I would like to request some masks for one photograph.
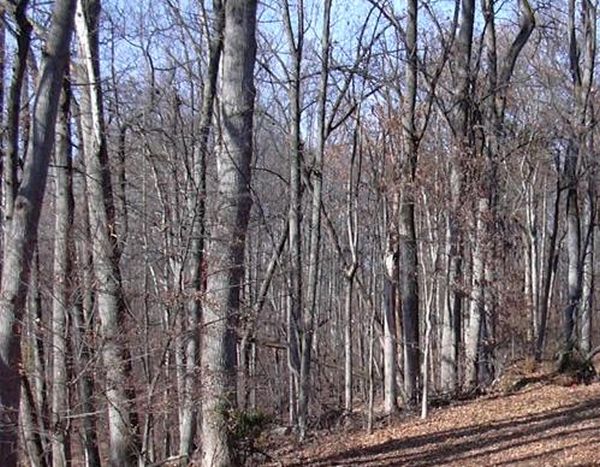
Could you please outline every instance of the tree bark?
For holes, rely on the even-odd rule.
[[[65,79],[61,101],[61,109],[57,131],[57,141],[55,153],[56,175],[54,267],[53,297],[52,308],[52,395],[51,416],[53,433],[52,440],[52,467],[66,467],[70,461],[69,426],[68,418],[69,398],[67,364],[67,344],[68,340],[67,325],[68,310],[72,305],[70,293],[71,255],[70,251],[72,242],[71,231],[73,220],[74,204],[72,186],[72,166],[70,120],[70,86]]]
[[[396,294],[398,273],[397,246],[394,234],[388,234],[388,244],[384,259],[385,267],[383,309],[383,337],[384,385],[383,389],[384,401],[384,413],[387,415],[393,415],[398,411],[397,398],[397,383],[396,379],[397,365],[396,311]]]
[[[0,405],[0,422],[4,426],[0,433],[0,464],[10,467],[17,464],[16,445],[16,426],[20,395],[19,373],[20,359],[20,323],[23,313],[32,256],[37,242],[37,229],[46,184],[49,162],[55,138],[55,126],[62,83],[68,60],[75,8],[75,0],[57,0],[54,7],[41,75],[34,103],[32,125],[22,181],[16,196],[13,216],[9,224],[4,227],[9,230],[4,247],[3,269],[0,302]]]
[[[299,0],[296,9],[296,35],[292,23],[290,6],[287,0],[284,9],[284,19],[288,44],[292,58],[289,89],[290,113],[289,143],[290,151],[290,173],[288,221],[290,260],[290,297],[288,315],[288,360],[292,381],[290,381],[290,394],[294,393],[294,388],[298,386],[300,375],[300,356],[302,323],[301,322],[304,304],[303,291],[302,248],[301,225],[302,203],[302,185],[301,181],[302,159],[301,122],[302,116],[301,83],[301,69],[303,56],[304,38],[304,0]],[[291,409],[296,405],[293,397],[290,397],[290,422],[295,423],[297,411]]]
[[[587,153],[589,137],[586,133],[593,123],[591,112],[590,94],[593,86],[596,54],[596,9],[592,1],[582,0],[583,41],[578,40],[575,9],[576,0],[569,0],[568,6],[569,59],[571,76],[573,84],[574,117],[575,121],[567,151],[564,172],[564,181],[567,188],[567,204],[566,211],[567,233],[566,237],[568,261],[567,279],[568,301],[564,309],[563,328],[563,345],[561,363],[561,368],[565,368],[571,354],[580,340],[576,335],[576,321],[581,318],[582,304],[583,273],[588,237],[582,239],[582,230],[591,233],[590,229],[582,229],[579,201],[579,196],[581,177],[580,168],[585,166],[589,157]],[[588,322],[590,315],[585,315]]]
[[[442,336],[441,385],[444,392],[452,394],[458,389],[458,353],[460,334],[460,326],[463,290],[461,291],[463,254],[462,250],[460,216],[463,187],[462,161],[469,151],[472,140],[469,121],[471,102],[471,51],[472,47],[475,5],[474,0],[462,0],[460,10],[460,24],[457,35],[455,49],[453,53],[452,62],[455,68],[455,82],[456,92],[453,98],[456,109],[451,117],[455,148],[450,161],[450,200],[447,233],[448,269],[447,300],[442,319]]]
[[[203,446],[202,466],[232,466],[237,460],[228,424],[236,402],[236,324],[240,309],[240,291],[244,273],[244,261],[245,239],[252,201],[250,193],[254,103],[255,93],[253,73],[256,53],[256,1],[228,0],[225,5],[225,21],[221,78],[220,123],[221,131],[217,153],[217,171],[218,197],[215,201],[217,218],[211,233],[207,251],[208,276],[206,305],[203,311],[203,322],[204,332],[201,357],[203,376],[202,434]]]
[[[82,446],[86,467],[100,467],[101,463],[98,442],[96,419],[96,406],[94,397],[95,349],[93,340],[96,335],[94,309],[94,295],[92,287],[92,265],[91,248],[88,241],[90,236],[89,227],[89,216],[87,203],[82,203],[81,214],[79,219],[82,236],[76,240],[76,275],[74,279],[77,293],[73,298],[73,306],[71,310],[71,316],[72,351],[75,357],[73,363],[73,372],[79,376],[77,387],[78,401],[82,418],[81,426],[82,434]],[[73,175],[73,190],[77,199],[85,199],[86,193],[86,179],[83,163],[80,158],[79,165]]]
[[[17,51],[13,67],[14,71],[9,89],[7,106],[8,110],[6,130],[6,151],[3,155],[2,180],[4,219],[5,224],[9,224],[13,215],[15,199],[19,185],[18,177],[19,157],[19,137],[21,113],[21,99],[26,70],[31,38],[32,27],[26,15],[29,0],[22,0],[17,3],[14,12],[15,21],[17,25]],[[5,228],[5,245],[8,241],[6,237],[10,232]]]
[[[115,224],[115,214],[104,123],[98,48],[98,23],[101,6],[98,0],[77,0],[76,30],[79,43],[82,85],[81,109],[83,152],[87,177],[86,182],[93,262],[93,268],[97,286],[96,295],[103,345],[101,350],[106,377],[106,392],[110,438],[110,463],[116,467],[132,465],[139,453],[137,419],[133,402],[135,398],[131,380],[131,363],[126,343],[124,324],[124,310]]]
[[[320,265],[321,233],[321,211],[323,176],[323,163],[326,135],[326,108],[329,72],[330,38],[330,25],[332,0],[325,0],[323,6],[323,18],[321,42],[321,70],[319,94],[317,105],[318,135],[318,147],[314,157],[310,226],[310,233],[308,265],[307,299],[305,305],[305,312],[303,317],[300,356],[300,370],[298,404],[298,424],[299,436],[301,440],[305,438],[307,430],[310,389],[311,355],[313,344],[315,315],[318,307],[318,289]]]
[[[179,453],[183,462],[189,462],[192,454],[197,423],[197,402],[194,396],[197,384],[199,355],[198,351],[199,327],[201,307],[200,298],[204,292],[205,280],[205,262],[204,257],[206,229],[206,160],[208,155],[209,139],[212,126],[214,105],[221,53],[223,44],[224,10],[221,0],[213,0],[213,17],[214,24],[209,46],[209,59],[203,94],[203,98],[198,132],[199,133],[193,169],[193,185],[196,192],[190,197],[193,201],[190,211],[192,228],[191,233],[191,254],[187,262],[188,275],[187,280],[190,290],[187,308],[186,334],[184,354],[186,367],[185,372],[181,413]]]
[[[401,305],[404,352],[404,390],[408,406],[417,404],[420,360],[419,339],[419,270],[415,218],[415,184],[418,144],[415,125],[415,112],[417,88],[417,0],[408,0],[407,7],[406,46],[407,50],[405,105],[403,109],[402,127],[404,146],[404,159],[401,164],[404,191],[399,216],[399,290]]]

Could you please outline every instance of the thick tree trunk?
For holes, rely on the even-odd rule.
[[[458,228],[456,216],[450,211],[448,221],[446,241],[446,254],[448,258],[447,285],[446,299],[442,310],[441,325],[441,355],[440,378],[442,392],[448,395],[453,395],[458,390],[458,364],[462,306],[462,297],[458,290],[460,279],[462,275],[462,259],[460,255],[461,246],[458,242]]]
[[[408,406],[416,404],[418,397],[418,385],[420,361],[419,340],[419,294],[418,279],[419,271],[415,219],[415,183],[417,160],[417,138],[415,124],[415,113],[417,86],[417,0],[410,0],[407,4],[407,16],[406,39],[407,55],[405,105],[403,109],[403,118],[402,123],[404,146],[404,160],[401,165],[403,173],[404,187],[403,199],[399,215],[399,290],[402,312],[402,323],[404,350],[404,388]]]
[[[13,67],[14,71],[9,89],[7,107],[6,144],[6,151],[3,155],[2,180],[2,186],[4,217],[4,222],[8,225],[13,215],[15,199],[17,195],[18,185],[19,149],[19,137],[21,113],[21,102],[31,38],[32,27],[26,15],[29,0],[20,0],[15,7],[14,15],[17,26],[17,51]],[[9,233],[9,229],[5,227],[5,245],[7,241],[6,237]]]
[[[72,242],[71,233],[73,218],[72,164],[70,122],[70,87],[65,79],[61,101],[61,111],[57,128],[57,141],[55,153],[56,169],[56,182],[54,264],[53,300],[52,307],[52,391],[51,419],[52,423],[52,467],[66,467],[70,460],[70,451],[68,425],[69,396],[67,366],[67,344],[68,340],[67,325],[68,310],[72,303],[70,292],[71,255],[70,250]]]
[[[479,198],[475,207],[474,237],[472,259],[472,282],[470,308],[465,347],[466,366],[465,377],[465,385],[467,389],[474,389],[480,382],[479,368],[487,368],[485,362],[489,347],[485,344],[489,338],[494,339],[492,327],[485,327],[486,320],[493,320],[494,307],[493,294],[489,286],[494,275],[493,269],[494,236],[489,234],[488,224],[496,215],[496,192],[498,184],[496,180],[496,167],[500,149],[499,141],[503,133],[504,110],[507,91],[517,58],[532,32],[535,22],[527,0],[521,2],[521,27],[502,62],[498,61],[495,24],[495,0],[484,0],[482,6],[484,16],[486,23],[484,40],[487,54],[487,73],[488,97],[483,102],[480,122],[471,122],[472,128],[476,124],[487,131],[481,132],[471,128],[472,135],[468,138],[471,143],[471,156],[481,160],[481,171],[478,182]]]
[[[110,437],[110,462],[115,467],[132,465],[138,455],[137,422],[133,404],[134,396],[130,379],[131,367],[124,326],[124,304],[122,294],[115,226],[115,214],[105,134],[98,54],[98,22],[100,11],[100,2],[95,0],[78,0],[78,13],[76,17],[76,27],[80,50],[82,88],[81,107],[83,152],[87,177],[86,182],[87,191],[86,196],[89,209],[89,220],[93,258],[93,268],[97,286],[96,296],[103,340],[102,357],[106,375],[106,391]]]
[[[582,270],[582,285],[581,314],[579,322],[579,348],[585,356],[592,350],[592,322],[594,298],[594,251],[595,213],[594,194],[592,188],[588,188],[589,191],[584,202],[584,214],[583,219],[585,232]],[[592,184],[595,182],[590,179],[588,183]]]
[[[456,92],[454,98],[455,110],[451,118],[454,136],[455,150],[450,161],[450,211],[448,215],[447,247],[448,251],[448,266],[447,303],[443,314],[441,375],[442,391],[452,394],[458,387],[458,345],[460,334],[459,329],[462,295],[461,285],[462,279],[462,254],[460,219],[463,189],[462,162],[469,152],[472,141],[469,123],[471,102],[471,54],[473,34],[475,4],[474,0],[462,0],[460,8],[460,22],[452,62],[455,68],[455,84]]]
[[[583,0],[581,17],[584,40],[580,42],[577,37],[578,26],[576,22],[575,0],[568,0],[568,24],[570,69],[573,85],[573,94],[575,122],[573,128],[573,135],[567,150],[564,172],[564,179],[567,190],[567,202],[566,213],[567,233],[566,238],[568,262],[567,277],[568,301],[564,309],[563,328],[563,343],[561,367],[568,363],[570,355],[577,344],[576,323],[580,317],[583,282],[583,273],[586,249],[586,241],[582,237],[581,217],[579,204],[580,168],[585,167],[588,161],[586,130],[594,124],[591,113],[590,94],[594,79],[596,36],[596,10],[592,1]]]
[[[387,415],[393,415],[398,411],[397,398],[397,383],[396,379],[397,365],[396,311],[396,294],[398,271],[397,266],[398,262],[395,241],[390,238],[388,241],[388,250],[384,259],[385,267],[383,310],[383,335],[384,385],[383,389],[384,401],[384,413]]]
[[[481,331],[484,309],[484,288],[483,283],[485,278],[484,274],[485,262],[484,239],[482,238],[485,234],[485,218],[488,213],[488,200],[481,197],[476,208],[476,224],[474,236],[471,243],[475,246],[472,255],[472,269],[473,279],[470,301],[469,317],[466,331],[465,342],[465,387],[468,389],[474,389],[478,384],[478,362],[480,345]]]
[[[45,52],[45,58],[34,104],[32,125],[22,182],[17,193],[13,215],[9,225],[4,226],[9,230],[4,247],[2,282],[0,301],[0,383],[0,422],[4,428],[0,432],[0,464],[9,467],[16,465],[16,428],[20,394],[19,370],[20,364],[20,322],[25,304],[27,287],[32,256],[37,242],[37,228],[46,184],[49,162],[55,138],[55,126],[63,77],[68,60],[75,8],[75,0],[56,0]]]
[[[568,300],[567,304],[564,309],[563,334],[563,352],[568,355],[573,351],[576,341],[575,328],[575,324],[580,304],[581,292],[580,255],[580,222],[578,206],[577,185],[575,177],[575,161],[567,164],[572,167],[566,169],[570,187],[567,191],[567,205],[566,209],[567,223],[567,234],[566,241],[568,260],[568,271],[567,278]],[[567,159],[576,158],[572,153]]]
[[[228,427],[229,419],[236,402],[236,324],[240,309],[240,288],[244,275],[243,270],[246,231],[252,202],[250,192],[254,105],[255,91],[253,74],[256,50],[256,1],[228,0],[225,5],[225,21],[221,78],[220,119],[221,132],[217,154],[218,197],[215,201],[216,221],[212,230],[206,256],[208,267],[207,300],[203,313],[204,332],[201,357],[203,376],[202,434],[203,448],[202,464],[206,467],[235,465],[236,454]]]
[[[591,131],[595,123],[594,107],[591,95],[595,80],[597,21],[597,13],[595,2],[583,0],[581,10],[581,28],[576,23],[575,0],[569,0],[569,12],[570,62],[574,94],[574,113],[576,117],[572,139],[573,155],[567,158],[565,169],[567,183],[569,187],[567,198],[567,239],[569,262],[568,276],[569,302],[565,310],[565,354],[570,353],[576,343],[585,354],[591,347],[591,266],[594,226],[593,193],[595,165],[593,159],[593,141]],[[581,204],[583,209],[579,209],[579,193],[586,174],[587,176],[587,195]],[[576,339],[575,329],[569,329],[572,320],[579,323],[579,334]],[[582,30],[582,40],[577,39],[577,30]]]
[[[83,453],[86,467],[100,467],[101,463],[98,442],[96,419],[96,406],[94,396],[94,367],[95,357],[93,337],[95,335],[94,302],[91,248],[87,240],[90,236],[89,229],[89,216],[87,203],[83,203],[80,216],[81,228],[83,240],[78,240],[76,244],[77,278],[77,292],[71,312],[72,351],[75,356],[73,363],[73,370],[75,374],[79,375],[77,387],[78,401],[82,418],[81,424]],[[76,199],[85,199],[87,189],[82,160],[81,165],[75,173],[79,176],[72,181]]]
[[[204,86],[202,106],[200,117],[199,133],[193,169],[193,185],[196,192],[189,198],[193,200],[190,210],[192,230],[191,251],[187,266],[188,273],[187,282],[190,288],[187,310],[185,349],[185,374],[183,388],[183,400],[181,411],[179,452],[183,462],[189,462],[192,453],[197,423],[197,401],[194,396],[197,384],[199,355],[198,348],[200,313],[201,309],[200,298],[204,291],[205,280],[204,273],[205,262],[204,257],[206,229],[205,221],[206,203],[206,162],[213,117],[213,111],[222,46],[223,42],[224,12],[221,0],[213,0],[214,25],[210,42],[207,75]]]

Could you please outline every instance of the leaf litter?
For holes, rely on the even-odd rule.
[[[426,421],[411,415],[389,421],[369,435],[362,427],[348,431],[339,429],[332,433],[324,431],[318,432],[302,445],[289,437],[270,440],[270,465],[295,466],[400,466],[404,465],[417,467],[434,466],[571,466],[600,465],[600,382],[587,385],[564,386],[553,384],[534,384],[512,394],[496,394],[442,408],[432,410]]]

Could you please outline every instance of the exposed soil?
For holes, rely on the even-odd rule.
[[[452,406],[433,410],[426,420],[413,417],[389,422],[368,435],[363,428],[348,432],[319,432],[302,447],[289,438],[274,440],[269,453],[272,457],[271,465],[298,466],[347,466],[358,465],[387,466],[408,465],[417,467],[451,465],[458,466],[524,465],[539,466],[571,466],[600,465],[600,383],[577,385],[566,387],[554,384],[539,384],[529,386],[514,394],[489,396]]]

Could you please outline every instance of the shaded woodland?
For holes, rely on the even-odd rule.
[[[592,360],[600,348],[597,320],[598,129],[597,0],[405,0],[167,0],[128,2],[113,0],[4,0],[0,2],[1,227],[0,348],[0,464],[5,466],[130,465],[242,465],[255,450],[254,441],[262,431],[284,426],[301,441],[328,421],[353,418],[370,431],[377,417],[416,412],[427,418],[429,405],[486,393],[517,360],[554,361],[555,370],[592,378]]]

